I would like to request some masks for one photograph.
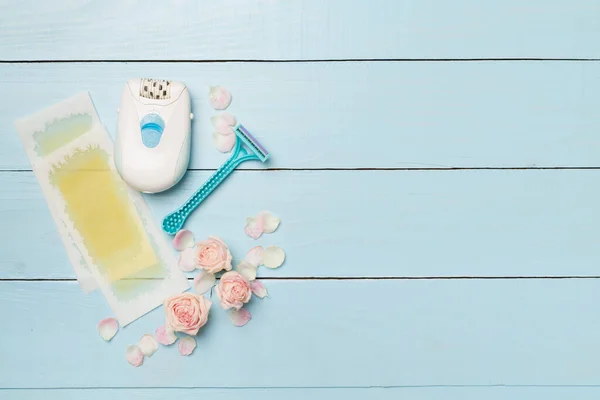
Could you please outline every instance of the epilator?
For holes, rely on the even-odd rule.
[[[183,83],[175,81],[142,78],[129,80],[123,89],[116,134],[114,156],[116,167],[124,181],[139,192],[154,193],[165,191],[178,183],[186,171],[189,163],[191,142],[191,121],[193,117],[189,92]]]

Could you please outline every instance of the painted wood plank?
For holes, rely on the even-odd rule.
[[[219,84],[229,87],[234,98],[231,110],[272,152],[269,168],[349,168],[366,167],[389,168],[565,166],[600,166],[600,120],[597,116],[600,88],[600,62],[581,63],[577,62],[410,63],[277,64],[246,63],[238,64],[102,64],[0,65],[0,91],[12,94],[1,99],[0,130],[0,169],[28,169],[29,165],[13,126],[14,119],[29,114],[83,90],[89,90],[103,122],[111,133],[115,133],[120,96],[124,82],[131,77],[153,76],[177,79],[186,82],[192,94],[194,111],[192,168],[217,168],[226,158],[213,147],[210,118],[215,112],[208,106],[207,95],[209,86]],[[262,168],[254,163],[246,163],[241,168]]]
[[[600,33],[600,4],[586,0],[508,0],[501,2],[458,0],[450,3],[443,0],[376,0],[367,2],[336,0],[254,0],[192,1],[178,0],[166,4],[160,1],[118,1],[92,2],[81,0],[65,0],[50,2],[6,0],[0,6],[0,25],[2,32],[0,51],[4,60],[84,59],[89,60],[186,59],[266,59],[429,58],[535,57],[552,58],[583,58],[598,57],[600,48],[596,39]]]
[[[0,387],[6,388],[205,387],[211,388],[316,387],[360,387],[459,385],[595,385],[600,385],[598,334],[600,319],[597,308],[600,297],[600,281],[593,279],[576,280],[546,280],[310,281],[267,281],[270,298],[248,304],[254,318],[246,327],[239,328],[232,326],[226,313],[215,305],[208,323],[197,339],[198,345],[193,357],[182,358],[176,348],[162,348],[139,368],[132,368],[124,359],[125,348],[164,322],[163,310],[158,309],[120,331],[110,343],[103,342],[96,331],[96,323],[109,313],[100,295],[83,296],[75,282],[0,282],[0,318],[3,322],[1,346]]]
[[[298,388],[275,389],[269,388],[251,389],[247,388],[239,389],[86,389],[56,389],[52,390],[42,389],[0,390],[3,399],[8,400],[52,400],[56,399],[65,400],[105,400],[109,398],[113,400],[162,400],[166,399],[195,400],[202,398],[217,400],[259,399],[264,400],[304,400],[308,398],[316,400],[342,399],[349,400],[361,400],[365,399],[384,400],[408,399],[415,400],[507,400],[562,400],[566,399],[597,400],[600,390],[596,387],[417,387],[387,388],[316,388],[312,389]]]
[[[200,239],[214,234],[222,237],[230,246],[235,259],[239,260],[254,245],[278,245],[286,250],[287,260],[284,266],[275,270],[260,269],[260,275],[273,277],[456,276],[600,276],[600,251],[596,243],[600,235],[600,217],[597,211],[600,195],[597,188],[598,170],[466,170],[462,171],[237,171],[191,216],[187,226]],[[0,174],[0,273],[3,278],[72,278],[73,274],[33,173],[4,172]],[[157,221],[182,204],[209,176],[209,172],[189,172],[181,184],[168,193],[145,196]],[[246,236],[243,230],[246,218],[265,208],[281,216],[282,224],[278,230],[255,241]]]

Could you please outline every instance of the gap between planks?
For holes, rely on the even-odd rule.
[[[390,389],[413,388],[600,388],[600,385],[531,385],[495,384],[494,383],[483,385],[384,385],[360,386],[255,386],[205,386],[201,387],[187,386],[154,386],[132,387],[122,386],[106,387],[100,386],[74,387],[39,387],[33,388],[11,387],[6,387],[0,388],[0,393],[4,390],[21,390],[25,391],[32,390],[138,390],[142,389],[159,390],[174,390],[189,389],[212,390],[216,389],[221,390],[287,390],[310,389],[328,389],[332,390],[339,389]]]
[[[160,59],[156,60],[150,59],[109,59],[105,60],[79,59],[58,59],[36,60],[0,60],[0,64],[32,64],[55,63],[339,63],[362,62],[529,62],[533,61],[548,62],[563,62],[567,61],[578,62],[593,62],[600,61],[600,58],[547,58],[525,57],[507,58],[357,58],[335,59],[210,59],[206,60],[200,59]]]
[[[600,276],[575,275],[571,276],[400,276],[396,277],[392,276],[376,276],[354,277],[258,277],[255,279],[274,281],[346,281],[369,280],[394,280],[398,281],[403,280],[558,280],[581,279],[599,279]],[[76,278],[0,278],[0,282],[77,282]],[[145,278],[143,279],[132,279],[135,280],[155,280],[163,278]],[[188,277],[188,281],[193,281],[193,278]]]
[[[538,167],[534,166],[528,167],[448,167],[440,166],[438,167],[369,167],[337,168],[333,167],[327,168],[248,168],[236,169],[236,171],[253,172],[263,172],[312,171],[466,171],[489,170],[493,171],[498,170],[516,170],[520,171],[527,170],[600,170],[600,166],[583,166],[579,167],[575,166]],[[28,172],[32,172],[32,169],[0,169],[0,172],[13,172],[17,173]],[[198,168],[191,168],[186,171],[213,172],[218,169]]]

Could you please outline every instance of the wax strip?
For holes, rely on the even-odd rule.
[[[90,97],[86,91],[15,122],[22,143],[81,286],[85,293],[99,287],[122,327],[160,305],[163,299],[189,289],[189,283],[177,266],[169,244],[155,222],[141,194],[130,188],[120,177],[114,165],[112,139],[100,122]]]

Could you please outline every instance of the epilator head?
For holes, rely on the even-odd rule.
[[[191,107],[190,96],[186,86],[181,82],[153,79],[130,79],[123,90],[119,113],[114,157],[116,166],[121,176],[131,187],[142,192],[151,193],[161,192],[172,187],[183,177],[189,163],[191,140]]]

